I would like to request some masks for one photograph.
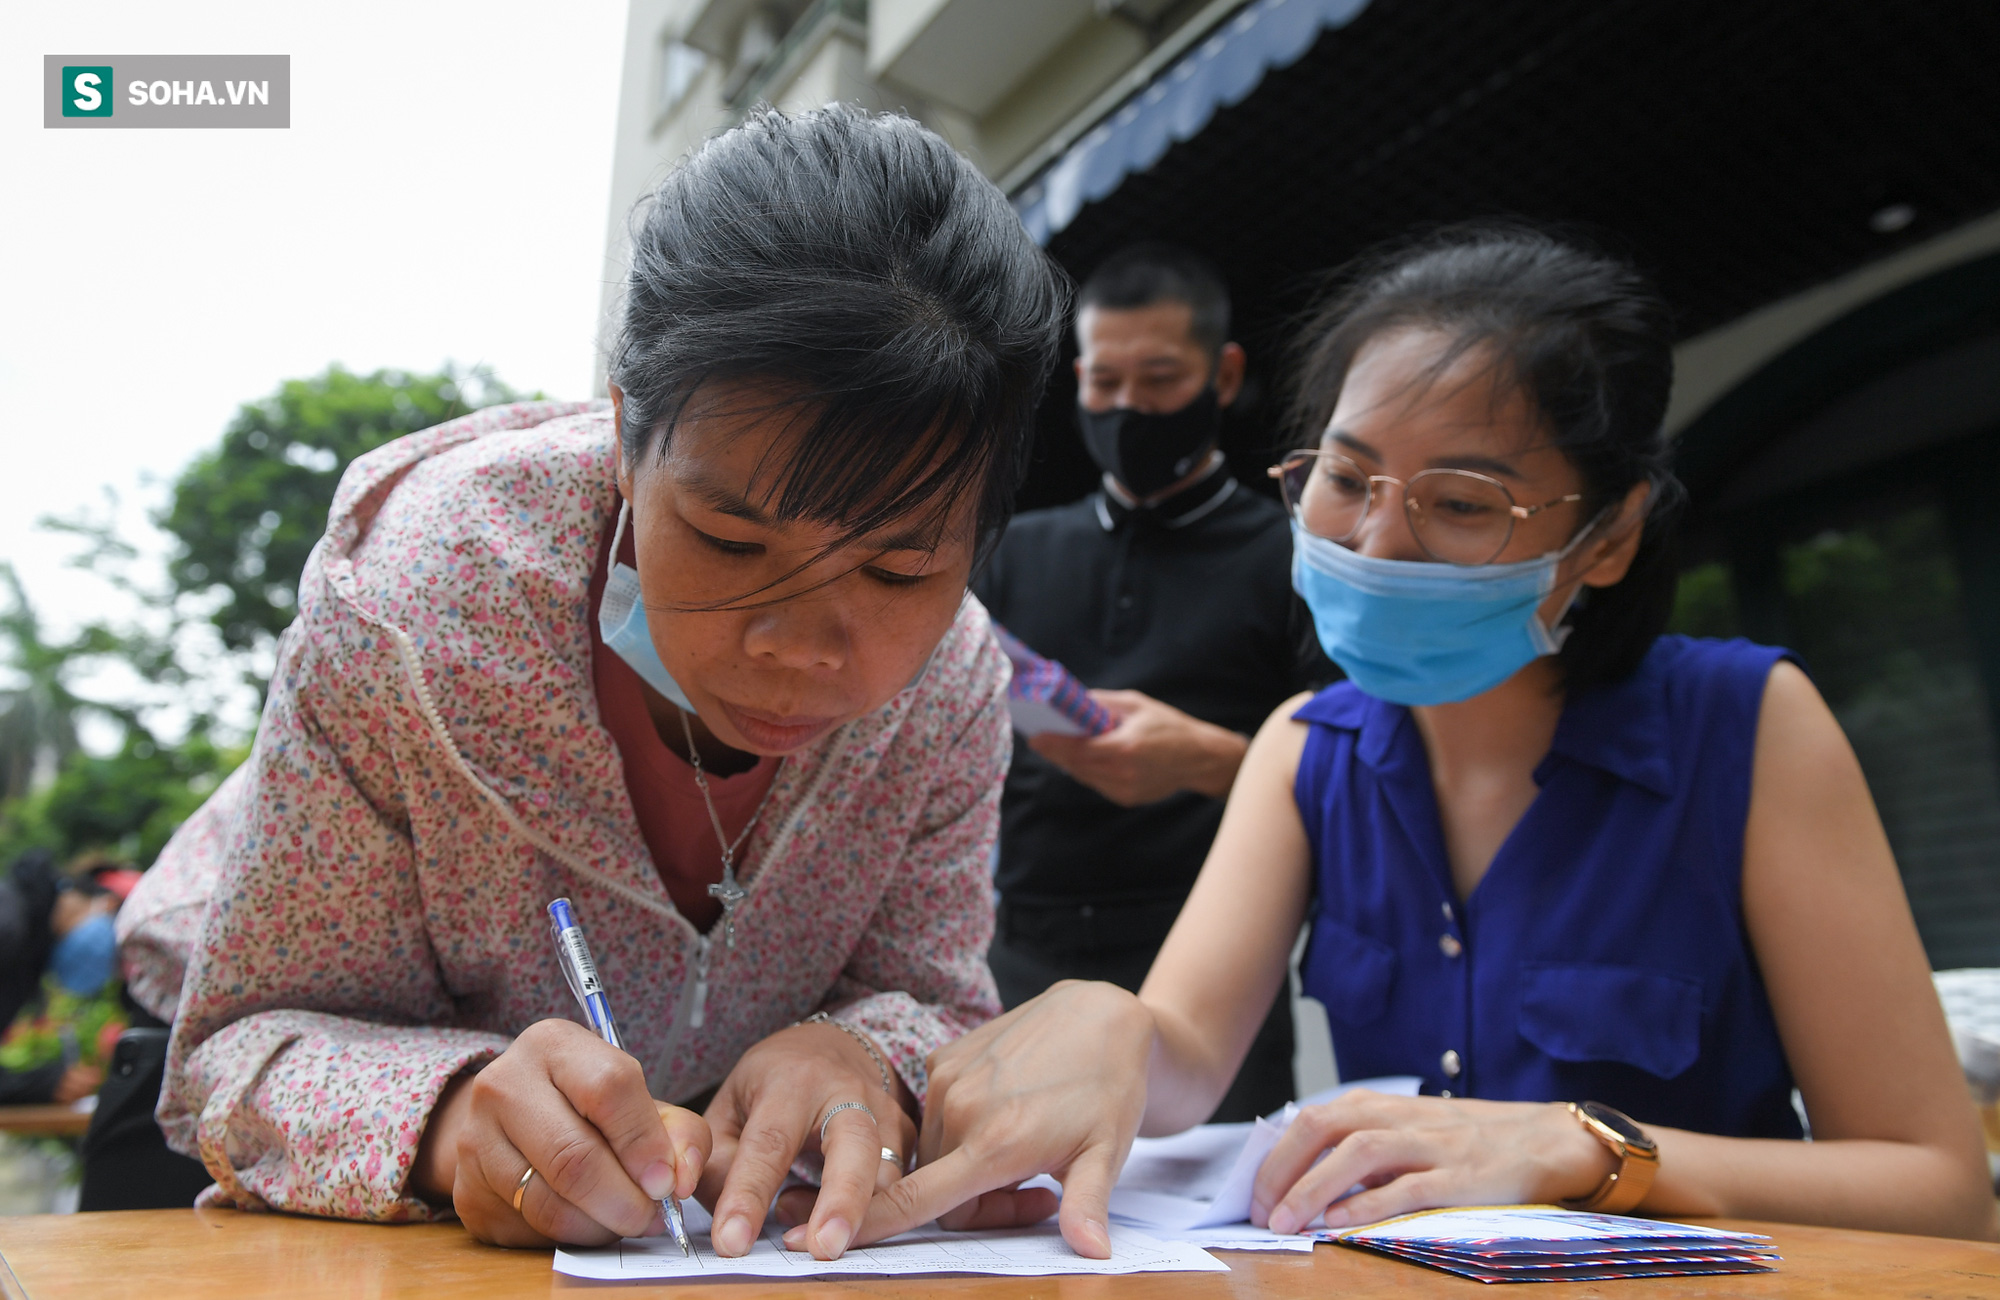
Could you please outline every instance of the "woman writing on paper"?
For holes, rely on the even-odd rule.
[[[988,860],[1009,749],[1004,662],[966,580],[1004,525],[1062,320],[1066,287],[993,186],[913,121],[832,109],[789,119],[768,111],[712,141],[667,178],[635,224],[625,318],[611,361],[611,405],[528,404],[489,410],[385,446],[349,468],[303,580],[251,759],[179,834],[143,886],[124,930],[135,991],[176,1025],[159,1114],[172,1144],[203,1159],[217,1183],[207,1200],[359,1219],[409,1221],[455,1210],[477,1236],[505,1244],[591,1243],[660,1230],[659,1196],[699,1194],[714,1209],[716,1250],[745,1253],[795,1157],[824,1159],[823,1194],[787,1200],[823,1258],[843,1250],[875,1189],[911,1154],[928,1053],[998,1010],[984,956],[992,928]],[[559,895],[574,901],[632,1055],[610,1049],[575,1021],[543,909]],[[653,1097],[687,1103],[719,1087],[706,1113],[656,1112]]]
[[[949,1223],[1046,1209],[1038,1193],[983,1192],[1042,1170],[1065,1170],[1064,1229],[1078,1249],[1101,1248],[1105,1190],[1134,1131],[1168,1133],[1198,1121],[1230,1078],[1305,922],[1304,991],[1325,1005],[1344,1074],[1421,1076],[1423,1097],[1353,1096],[1306,1110],[1261,1169],[1253,1218],[1287,1234],[1320,1218],[1336,1229],[1431,1206],[1549,1201],[1665,1215],[1723,1215],[1991,1238],[1996,1209],[1979,1136],[1898,876],[1855,757],[1805,672],[1780,649],[1661,635],[1673,599],[1673,482],[1665,466],[1671,335],[1664,309],[1627,267],[1528,230],[1460,229],[1384,256],[1353,277],[1308,338],[1300,403],[1315,443],[1279,468],[1295,530],[1295,582],[1346,682],[1278,709],[1254,741],[1200,880],[1137,998],[1101,984],[1063,985],[939,1053],[921,1149],[932,1165],[879,1197],[870,1235],[960,1204]],[[1815,1140],[1802,1143],[1796,1084]]]

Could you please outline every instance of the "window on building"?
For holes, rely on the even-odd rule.
[[[681,104],[706,68],[708,59],[702,51],[677,40],[666,40],[660,44],[656,78],[655,115],[660,116],[671,112]]]

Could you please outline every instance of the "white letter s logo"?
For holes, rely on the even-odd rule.
[[[84,112],[94,112],[102,106],[102,97],[98,89],[100,78],[96,73],[82,73],[75,78],[73,96],[76,108]]]

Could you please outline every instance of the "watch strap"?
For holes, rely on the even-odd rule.
[[[1585,1130],[1612,1151],[1620,1163],[1592,1193],[1584,1197],[1561,1202],[1568,1209],[1615,1214],[1626,1213],[1641,1204],[1650,1190],[1659,1167],[1658,1148],[1635,1146],[1618,1137],[1600,1122],[1596,1122],[1578,1103],[1570,1102],[1566,1108]]]

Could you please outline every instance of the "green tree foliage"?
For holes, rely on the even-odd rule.
[[[0,864],[32,847],[48,848],[64,859],[97,849],[143,867],[150,865],[176,829],[247,755],[248,745],[220,746],[202,729],[173,745],[161,744],[141,727],[133,726],[118,751],[102,757],[79,751],[60,768],[53,781],[28,796],[0,806]]]
[[[50,640],[10,566],[0,566],[0,721],[0,866],[28,847],[47,847],[63,858],[100,849],[148,866],[178,826],[246,755],[249,748],[219,739],[202,687],[240,670],[245,657],[266,651],[292,617],[298,574],[323,529],[339,476],[354,458],[403,435],[515,396],[488,375],[447,367],[429,375],[390,370],[356,376],[336,366],[313,378],[286,382],[265,399],[242,407],[215,447],[197,457],[179,477],[158,523],[177,544],[165,587],[146,587],[129,576],[139,552],[102,521],[43,521],[87,544],[76,562],[133,598],[156,627],[116,629],[95,622],[64,640]],[[169,744],[147,726],[142,705],[85,697],[75,685],[82,673],[110,659],[123,664],[178,705],[183,738]],[[78,720],[92,712],[114,724],[118,745],[108,754],[87,753],[78,742]],[[219,632],[224,652],[216,656],[212,638],[182,636],[207,621]]]
[[[310,550],[322,534],[338,479],[353,459],[392,440],[515,395],[486,374],[447,367],[432,375],[386,370],[362,377],[335,366],[316,377],[286,382],[271,396],[241,408],[216,447],[194,459],[174,485],[172,503],[156,522],[177,540],[180,552],[169,566],[169,577],[179,595],[220,594],[220,602],[210,615],[228,649],[242,651],[267,647],[292,619],[298,578]]]
[[[1712,562],[1684,571],[1680,576],[1673,613],[1669,625],[1669,631],[1692,636],[1727,638],[1740,635],[1733,578],[1728,565],[1722,562]]]
[[[176,827],[241,759],[244,750],[221,748],[210,738],[208,720],[199,717],[179,745],[163,746],[144,725],[136,706],[82,696],[72,682],[75,675],[108,659],[123,661],[145,678],[179,680],[161,667],[171,657],[158,640],[135,631],[120,633],[95,622],[60,642],[49,640],[12,567],[0,561],[0,582],[11,602],[0,616],[0,665],[11,671],[12,683],[0,692],[0,803],[0,866],[30,847],[45,847],[64,857],[101,849],[144,865],[150,863]],[[106,757],[90,754],[79,744],[78,723],[91,713],[115,725],[121,737],[119,748]]]
[[[0,800],[26,795],[38,774],[55,770],[79,752],[77,726],[80,714],[95,712],[123,725],[135,722],[130,709],[79,696],[71,683],[75,675],[94,661],[126,652],[127,641],[100,624],[92,623],[65,640],[50,641],[11,564],[0,560],[0,583],[10,603],[0,614],[0,666],[12,680],[0,688]]]

